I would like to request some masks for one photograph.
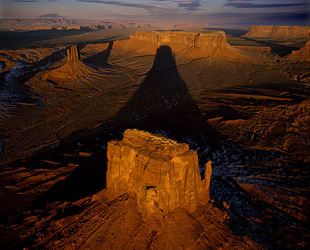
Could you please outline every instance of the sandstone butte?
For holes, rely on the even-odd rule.
[[[265,38],[286,40],[293,39],[309,39],[310,35],[310,26],[257,26],[253,25],[255,26],[251,26],[249,30],[243,37],[254,38]]]
[[[286,57],[287,60],[300,61],[310,61],[310,40],[309,40],[304,47],[299,50],[292,51],[292,53]]]
[[[72,46],[67,49],[67,61],[69,62],[80,61],[80,54],[79,47],[78,45],[74,45]]]
[[[190,212],[195,211],[199,203],[204,204],[210,200],[209,193],[210,182],[212,169],[211,162],[207,163],[205,178],[201,180],[199,169],[197,152],[189,149],[188,145],[184,143],[180,143],[166,138],[160,135],[156,135],[146,132],[133,129],[124,131],[124,138],[120,141],[109,141],[107,150],[108,166],[106,179],[107,183],[107,190],[119,196],[123,194],[128,193],[136,199],[138,211],[147,219],[161,219],[167,214],[180,207]]]
[[[151,50],[152,46],[155,47],[166,45],[171,47],[172,51],[176,53],[181,53],[183,56],[194,59],[199,58],[205,58],[209,57],[217,59],[223,59],[233,61],[240,61],[247,60],[244,56],[238,53],[238,50],[228,44],[225,32],[221,31],[210,31],[205,33],[178,31],[151,31],[149,32],[137,31],[128,39],[114,43],[114,48],[119,48],[144,53]]]

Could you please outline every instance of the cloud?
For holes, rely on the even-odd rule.
[[[201,6],[200,1],[202,0],[187,0],[189,1],[183,0],[155,0],[157,1],[166,2],[170,1],[168,2],[174,2],[178,3],[178,7],[184,8],[189,11],[193,11],[200,7]]]
[[[185,8],[187,10],[191,10],[189,11],[195,10],[201,6],[200,1],[200,0],[198,1],[181,1],[179,2],[178,0],[178,6],[181,7]]]
[[[250,3],[254,1],[252,0],[228,0],[228,2],[223,6],[228,6],[238,8],[279,8],[290,7],[303,6],[307,6],[310,4],[306,3],[265,3]]]
[[[41,2],[58,2],[58,0],[42,0],[44,1],[40,0],[13,0],[13,2],[21,2],[26,3]]]
[[[199,16],[199,18],[207,21],[211,21],[219,22],[219,24],[244,25],[248,26],[249,25],[302,25],[309,24],[310,19],[310,15],[309,11],[305,10],[304,11],[292,12],[274,12],[268,13],[264,12],[258,13],[212,13]]]
[[[101,4],[118,5],[116,6],[132,7],[137,8],[144,9],[150,12],[154,13],[158,13],[162,11],[170,11],[174,9],[170,7],[165,5],[153,4],[147,4],[131,2],[113,1],[95,0],[77,0],[80,2],[96,3]]]

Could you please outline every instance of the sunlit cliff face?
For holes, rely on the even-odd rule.
[[[126,193],[130,193],[136,197],[138,210],[148,219],[156,218],[162,220],[164,216],[176,209],[181,207],[191,212],[196,211],[199,202],[206,204],[210,200],[209,196],[210,176],[207,176],[204,181],[201,181],[198,162],[198,156],[196,151],[190,150],[187,144],[181,144],[158,135],[153,135],[147,132],[135,130],[125,130],[123,141],[111,141],[108,145],[108,153],[107,188],[110,191],[119,195]]]

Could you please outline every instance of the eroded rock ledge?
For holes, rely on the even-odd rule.
[[[123,141],[109,141],[107,155],[108,159],[107,182],[107,189],[112,192],[118,195],[128,193],[136,197],[138,210],[146,217],[154,217],[159,218],[179,207],[184,208],[190,212],[195,210],[199,202],[202,203],[209,201],[209,190],[211,171],[211,163],[207,164],[206,178],[202,181],[199,171],[197,152],[189,149],[188,145],[184,143],[179,143],[161,136],[138,130],[125,130]]]

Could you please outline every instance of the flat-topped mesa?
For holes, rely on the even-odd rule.
[[[71,47],[67,49],[67,61],[69,62],[80,61],[80,54],[79,47],[78,45],[75,45],[71,46]]]
[[[255,26],[251,26],[249,30],[243,37],[258,38],[263,38],[278,39],[282,40],[303,39],[309,39],[310,33],[310,26],[257,26],[253,25]]]
[[[179,207],[183,207],[189,211],[195,211],[199,202],[204,203],[209,201],[209,190],[211,174],[211,164],[207,164],[206,176],[205,180],[201,181],[198,163],[198,156],[196,151],[190,150],[188,145],[184,143],[178,143],[165,137],[133,129],[135,130],[126,130],[122,141],[109,141],[108,146],[107,155],[108,159],[107,182],[107,189],[112,192],[118,195],[128,193],[136,197],[138,210],[147,218],[161,218],[169,212]]]
[[[226,36],[225,37],[225,32],[221,31],[216,31],[209,33],[187,32],[178,32],[164,31],[160,32],[156,31],[146,32],[140,31],[136,31],[135,34],[131,35],[129,39],[136,39],[154,43],[161,45],[181,44],[185,45],[198,47],[209,46],[216,48],[225,48],[229,47]]]
[[[309,40],[304,47],[299,50],[292,51],[292,53],[284,58],[288,59],[286,60],[299,61],[310,61],[310,40]]]

